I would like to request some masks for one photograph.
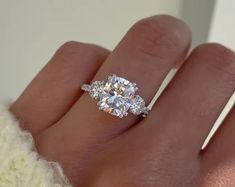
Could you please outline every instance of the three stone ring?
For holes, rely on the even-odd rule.
[[[129,112],[133,114],[138,115],[142,114],[143,117],[146,117],[150,110],[149,108],[145,106],[145,102],[141,96],[135,94],[138,89],[136,84],[129,81],[121,77],[119,77],[115,75],[111,75],[110,77],[109,75],[107,81],[95,81],[90,84],[83,84],[81,88],[82,90],[87,91],[92,98],[98,101],[97,105],[99,106],[99,110],[101,110],[113,115],[121,118],[128,115]]]

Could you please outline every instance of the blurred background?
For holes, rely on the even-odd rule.
[[[235,49],[235,27],[233,23],[235,16],[235,1],[227,0],[147,0],[46,0],[23,0],[19,1],[15,0],[0,0],[0,101],[10,98],[15,99],[22,91],[40,69],[46,64],[57,48],[65,42],[72,40],[96,43],[110,49],[114,47],[133,23],[142,18],[157,14],[169,14],[182,19],[190,26],[193,32],[193,46],[208,41],[219,42],[231,48]]]

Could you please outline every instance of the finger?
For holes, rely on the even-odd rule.
[[[80,87],[82,83],[91,80],[95,73],[109,53],[107,50],[97,46],[89,44],[84,44],[76,42],[68,42],[60,48],[46,66],[40,72],[30,84],[19,98],[13,104],[11,107],[12,111],[24,126],[24,128],[28,129],[31,133],[35,134],[46,128],[56,122],[76,101],[81,94]]]
[[[226,48],[218,44],[204,44],[193,51],[189,58],[169,86],[147,118],[144,122],[145,125],[140,126],[140,131],[148,132],[147,135],[150,139],[160,134],[164,137],[169,144],[175,145],[176,149],[185,150],[185,153],[196,156],[200,150],[203,143],[215,121],[234,91],[235,85],[235,65],[235,56],[233,52]]]
[[[224,186],[234,186],[235,184],[234,180],[235,174],[235,144],[234,140],[235,130],[235,107],[226,118],[206,148],[202,155],[202,170],[203,182],[209,186],[213,186],[212,182],[215,181],[214,186],[218,186],[217,184],[224,184]]]
[[[184,60],[191,39],[189,30],[187,26],[177,19],[169,16],[155,16],[140,21],[133,26],[121,41],[99,70],[93,80],[103,80],[107,78],[107,75],[115,74],[138,84],[139,89],[139,93],[146,101],[150,100],[166,75],[175,63]],[[70,167],[75,168],[80,165],[79,161],[74,167],[73,157],[79,158],[81,155],[77,154],[87,155],[85,150],[93,148],[94,150],[94,146],[109,140],[122,132],[132,125],[138,117],[131,115],[121,119],[101,111],[99,111],[95,100],[94,102],[86,92],[64,117],[54,125],[41,134],[37,140],[38,144],[38,148],[43,155],[49,159],[56,160],[66,166],[68,171],[71,171]],[[61,152],[72,153],[66,156],[66,160],[62,158],[57,159],[57,155]],[[76,176],[73,176],[74,172],[67,174],[76,181]],[[55,147],[52,152],[50,147]],[[63,140],[63,144],[57,144]]]
[[[139,93],[148,102],[154,93],[161,83],[168,72],[177,61],[182,61],[184,58],[190,42],[190,33],[187,27],[180,21],[174,18],[167,16],[156,16],[141,21],[134,25],[126,35],[95,76],[94,80],[104,80],[110,74],[116,74],[134,82],[139,86]],[[90,98],[88,94],[84,94],[72,109],[59,124],[71,124],[65,127],[67,128],[76,129],[83,134],[83,128],[92,129],[91,131],[95,131],[95,129],[105,130],[109,130],[115,134],[122,131],[130,126],[135,121],[136,117],[131,116],[121,119],[106,113],[99,111],[94,101]],[[76,121],[84,121],[85,125],[83,124],[79,125]],[[62,126],[58,128],[63,128],[66,126]]]

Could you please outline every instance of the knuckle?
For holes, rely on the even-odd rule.
[[[203,61],[207,62],[206,63],[205,65],[210,68],[214,69],[215,70],[220,72],[218,73],[224,73],[230,79],[235,83],[235,53],[231,50],[220,44],[216,43],[206,43],[208,44],[203,44],[197,47],[194,51],[194,53],[197,57],[199,59],[203,58],[202,62]]]
[[[76,64],[79,59],[92,59],[92,58],[96,59],[98,54],[99,54],[99,51],[96,49],[97,47],[90,44],[81,43],[81,42],[70,41],[65,43],[57,50],[57,51],[53,58],[59,59],[57,60],[52,60],[52,62],[67,64],[71,64],[72,63]]]
[[[66,54],[70,54],[77,53],[82,51],[83,52],[85,51],[87,47],[85,46],[87,45],[79,42],[73,41],[69,41],[65,43],[59,48],[58,53]]]
[[[195,50],[200,53],[207,54],[207,56],[210,56],[214,58],[219,60],[219,61],[223,60],[222,61],[228,62],[234,59],[235,57],[235,56],[234,52],[222,45],[217,43],[205,43],[207,44],[203,44],[197,47]]]
[[[85,44],[75,41],[68,41],[64,43],[61,47],[61,48],[66,49],[74,48],[75,47],[76,48],[82,46],[80,45],[84,45]]]
[[[168,51],[172,50],[176,50],[180,47],[184,47],[188,45],[191,35],[190,31],[186,25],[181,21],[171,16],[165,15],[161,15],[159,16],[155,16],[148,18],[143,19],[134,24],[135,25],[131,28],[131,32],[133,37],[137,42],[136,41],[137,46],[135,46],[143,52],[143,53],[147,53],[149,55],[154,56],[159,53],[158,51],[160,45],[163,50],[167,49]]]

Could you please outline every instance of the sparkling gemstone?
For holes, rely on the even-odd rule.
[[[125,79],[120,77],[115,76],[117,75],[111,75],[113,76],[109,76],[108,80],[105,85],[103,89],[113,95],[116,95],[124,97],[129,97],[134,95],[137,89],[136,84],[132,83]]]
[[[99,108],[99,109],[103,110],[116,116],[122,117],[127,115],[130,107],[130,105],[127,99],[119,96],[112,96],[108,95],[104,97],[98,102]]]
[[[95,81],[91,84],[89,93],[92,98],[98,99],[102,97],[103,90],[104,84],[104,82],[102,81]]]
[[[138,115],[142,113],[145,106],[145,102],[144,101],[139,95],[135,95],[133,99],[131,99],[130,104],[131,104],[130,107],[130,112],[132,112],[134,114]]]
[[[128,111],[129,110],[131,105],[130,102],[131,98],[135,96],[134,95],[137,89],[136,85],[123,78],[112,75],[113,76],[109,76],[109,77],[103,88],[103,91],[101,95],[100,100],[98,103],[100,110],[103,110],[107,112],[116,116],[122,117],[126,115],[127,115]]]

